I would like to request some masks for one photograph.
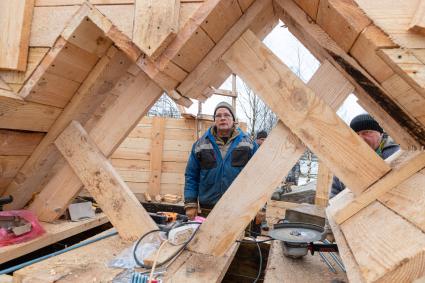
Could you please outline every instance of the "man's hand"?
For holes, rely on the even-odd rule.
[[[188,207],[187,209],[186,207],[185,213],[186,211],[186,216],[190,219],[188,220],[192,220],[197,216],[198,212],[198,208],[196,207]]]

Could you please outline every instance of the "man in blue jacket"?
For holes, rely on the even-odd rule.
[[[185,175],[185,183],[184,194],[186,215],[192,220],[197,214],[198,210],[198,203],[203,213],[210,211],[229,187],[233,181],[241,171],[255,152],[258,146],[239,128],[235,126],[235,118],[234,111],[231,105],[225,102],[221,102],[215,107],[214,114],[214,126],[210,127],[202,137],[194,143],[187,165]]]

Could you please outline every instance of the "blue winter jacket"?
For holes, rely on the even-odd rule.
[[[240,128],[236,128],[239,134],[233,139],[223,160],[218,146],[210,128],[198,141],[194,143],[187,165],[185,173],[185,179],[184,198],[186,203],[195,202],[199,201],[201,207],[208,208],[212,208],[219,200],[256,151],[258,147]]]

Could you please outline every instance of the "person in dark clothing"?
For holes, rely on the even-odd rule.
[[[266,139],[268,135],[266,131],[264,130],[262,130],[257,133],[255,142],[259,145],[257,146],[261,146],[262,144]]]
[[[385,133],[378,123],[378,122],[373,119],[373,117],[368,114],[360,114],[351,120],[350,127],[384,160],[399,150],[400,146],[394,143],[390,137]],[[343,190],[345,189],[345,185],[334,175],[330,194],[330,198],[334,197]]]

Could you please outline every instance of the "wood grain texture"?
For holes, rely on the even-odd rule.
[[[19,155],[26,156],[31,155],[34,150],[44,137],[45,133],[34,133],[22,131],[0,130],[0,155],[10,155],[14,156]]]
[[[72,121],[68,127],[58,136],[54,143],[67,161],[86,188],[95,199],[116,229],[123,240],[136,240],[149,231],[156,229],[156,225],[143,207],[110,163],[84,129],[78,122]]]
[[[178,23],[180,7],[180,0],[166,0],[162,1],[142,0],[135,0],[133,38],[133,42],[147,55],[153,59],[157,57],[166,49],[169,44],[175,37],[178,30]]]
[[[416,11],[413,16],[409,26],[409,30],[425,35],[425,2],[423,1],[418,1],[417,7]]]
[[[425,272],[424,264],[425,242],[425,234],[401,217],[378,202],[374,202],[366,208],[361,211],[340,226],[348,243],[362,275],[366,282],[375,282],[379,280],[386,282],[392,282],[411,281],[417,278],[424,276]],[[390,224],[387,219],[391,219]]]
[[[370,19],[387,34],[388,34],[393,41],[401,47],[412,48],[425,48],[425,37],[421,34],[408,30],[412,19],[417,10],[419,4],[423,0],[409,0],[393,2],[390,4],[384,0],[375,1],[361,0],[354,0]]]
[[[122,78],[116,88],[112,90],[110,97],[94,114],[85,126],[91,137],[105,156],[110,156],[155,102],[162,94],[162,90],[142,72],[137,77],[129,76]],[[30,209],[37,212],[38,217],[44,221],[52,221],[61,216],[70,202],[81,189],[82,183],[67,164],[59,164],[59,165],[53,176],[43,187],[43,189],[31,205]],[[134,155],[134,150],[130,150],[129,157],[133,159],[138,157]],[[61,190],[64,186],[68,190]],[[126,116],[121,114],[126,112]]]
[[[291,130],[302,139],[304,143],[318,155],[336,175],[342,179],[357,195],[390,170],[387,164],[374,153],[367,144],[348,127],[324,101],[317,96],[287,67],[248,30],[223,57],[224,61],[255,90]],[[341,167],[341,162],[347,166]],[[361,178],[355,177],[361,174]]]
[[[1,1],[0,4],[0,53],[0,69],[9,69],[21,71],[25,71],[27,64],[27,59],[31,24],[33,12],[34,0],[18,0],[16,1]]]
[[[151,147],[150,154],[151,152],[150,169],[149,187],[148,192],[149,194],[155,196],[160,193],[161,180],[162,180],[161,172],[162,158],[164,147],[164,139],[165,123],[165,119],[160,117],[154,117],[152,124],[151,143]]]

